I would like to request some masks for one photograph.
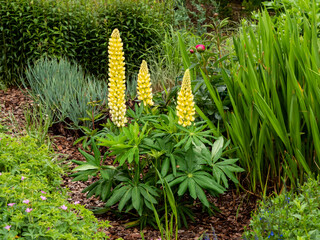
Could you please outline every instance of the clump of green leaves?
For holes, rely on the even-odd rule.
[[[66,190],[60,187],[62,170],[58,167],[52,154],[45,146],[38,147],[37,141],[28,136],[20,138],[13,138],[0,132],[0,239],[15,239],[19,237],[30,239],[107,239],[107,236],[99,230],[110,226],[107,222],[98,222],[91,212],[80,205],[75,203],[70,203],[66,200],[68,197]]]
[[[250,228],[244,233],[244,239],[312,239],[316,240],[320,235],[320,204],[319,200],[320,196],[320,178],[317,179],[309,178],[304,185],[298,188],[296,192],[285,192],[270,199],[264,201],[259,204],[259,210],[254,213],[250,224]]]

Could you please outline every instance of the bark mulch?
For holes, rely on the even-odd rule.
[[[209,196],[209,200],[215,204],[221,211],[212,216],[207,213],[203,213],[201,208],[196,202],[194,206],[195,212],[195,221],[188,223],[188,229],[184,228],[179,230],[179,240],[186,240],[197,239],[205,232],[209,234],[210,238],[215,240],[213,230],[218,239],[240,239],[244,229],[249,223],[251,215],[251,211],[255,209],[257,198],[252,195],[248,195],[247,193],[239,192],[235,189],[230,189],[224,194],[217,198]],[[12,129],[11,134],[16,135],[23,133],[25,121],[24,116],[24,109],[30,108],[33,103],[31,99],[18,89],[12,88],[5,91],[0,89],[0,124],[8,126]],[[64,130],[61,126],[57,125],[50,129],[49,133],[54,151],[59,154],[64,158],[63,164],[69,174],[75,166],[71,163],[70,159],[84,160],[82,156],[78,151],[78,146],[74,146],[73,143],[77,137],[72,131]],[[124,224],[130,222],[126,215],[120,217],[110,212],[101,215],[97,215],[98,220],[109,220],[112,227],[107,230],[107,234],[109,235],[111,240],[121,237],[126,240],[132,240],[141,239],[139,228],[126,228]],[[86,194],[81,191],[93,181],[90,179],[86,182],[73,182],[71,177],[67,175],[63,177],[64,181],[62,186],[70,189],[69,200],[71,202],[80,201],[81,204],[90,209],[102,207],[105,204],[95,197],[86,198]],[[157,239],[160,237],[159,231],[146,227],[143,231],[146,240]],[[109,160],[110,164],[113,162]]]

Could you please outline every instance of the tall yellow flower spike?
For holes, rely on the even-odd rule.
[[[150,75],[148,69],[147,62],[144,60],[143,60],[139,71],[137,83],[137,86],[138,100],[141,100],[145,106],[150,105],[150,106],[154,105],[154,103],[152,99],[152,90],[151,86]]]
[[[109,65],[108,63],[109,68],[108,99],[108,105],[110,109],[111,116],[111,120],[119,127],[123,127],[127,121],[127,119],[125,116],[126,112],[125,97],[125,68],[123,48],[123,44],[121,39],[120,34],[118,29],[114,29],[109,40],[108,52],[109,56]]]
[[[194,99],[191,88],[190,73],[189,69],[188,68],[185,72],[182,83],[181,89],[178,94],[177,103],[177,115],[179,118],[178,123],[184,127],[191,125],[191,123],[196,119],[194,118],[195,112],[194,103],[193,99]]]

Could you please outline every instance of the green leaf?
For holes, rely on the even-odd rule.
[[[132,204],[134,208],[138,211],[139,211],[141,202],[140,190],[138,186],[137,186],[133,188],[132,191]]]
[[[94,156],[91,155],[87,153],[79,148],[80,149],[78,149],[80,153],[84,156],[87,161],[88,162],[94,164],[95,164],[95,160]]]
[[[222,136],[220,136],[214,143],[212,147],[211,156],[211,158],[214,158],[220,149],[221,150],[223,148],[224,140]]]
[[[196,192],[196,185],[195,181],[191,178],[188,178],[188,187],[190,194],[190,196],[194,199],[198,198],[197,197]]]
[[[186,177],[180,177],[180,180],[181,184],[179,185],[178,194],[180,196],[182,196],[186,191],[188,187],[188,178]],[[169,186],[173,186],[174,185],[169,183]]]
[[[130,188],[130,190],[129,188],[121,199],[119,203],[119,204],[118,208],[120,212],[121,212],[123,208],[130,198],[131,198],[132,194],[132,188]]]
[[[98,169],[98,167],[93,165],[87,164],[83,164],[85,165],[81,165],[73,169],[72,171],[82,171],[94,169]]]
[[[165,158],[162,163],[161,170],[161,176],[164,177],[166,176],[169,170],[170,165],[170,161],[169,158]]]
[[[116,188],[112,191],[112,195],[109,199],[106,204],[106,206],[111,206],[115,204],[121,199],[124,194],[128,189],[130,187],[126,186],[122,186],[124,187],[121,187],[117,189]]]
[[[205,206],[209,208],[210,206],[210,205],[203,190],[202,189],[199,185],[196,185],[195,188],[196,193],[198,197],[200,200],[204,205]]]

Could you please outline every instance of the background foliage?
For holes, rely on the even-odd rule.
[[[31,63],[44,55],[59,57],[63,56],[67,58],[75,60],[86,70],[100,78],[106,78],[107,70],[107,52],[108,40],[113,29],[117,27],[122,34],[126,59],[128,75],[137,70],[143,56],[148,53],[149,48],[160,42],[163,30],[171,20],[172,16],[170,12],[171,9],[166,2],[160,3],[155,2],[151,4],[134,1],[110,1],[104,0],[96,1],[66,0],[62,1],[52,0],[35,0],[31,1],[25,0],[1,1],[0,8],[0,44],[1,48],[0,69],[1,81],[9,85],[15,84],[27,63]]]

